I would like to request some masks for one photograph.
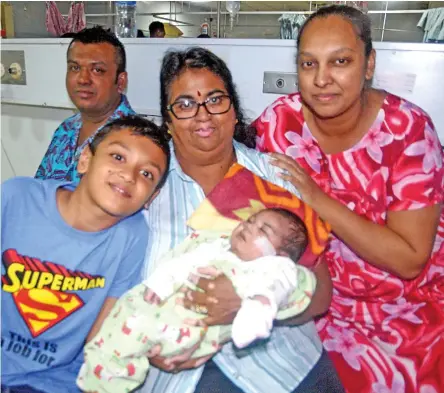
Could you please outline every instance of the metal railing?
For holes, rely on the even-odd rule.
[[[221,37],[221,18],[231,14],[227,11],[221,11],[221,2],[218,0],[216,9],[213,12],[213,9],[206,11],[185,11],[182,4],[182,10],[177,13],[176,6],[173,12],[172,8],[172,4],[177,2],[170,2],[170,12],[137,12],[136,15],[141,16],[151,16],[157,19],[173,22],[179,26],[196,26],[195,24],[177,19],[177,16],[184,15],[203,15],[211,17],[216,16],[216,26],[217,38]],[[387,19],[387,15],[396,14],[423,14],[427,9],[419,9],[411,10],[407,9],[403,10],[388,10],[389,1],[384,1],[384,9],[378,10],[371,10],[365,11],[369,14],[382,14],[383,16],[382,27],[374,27],[373,30],[381,30],[381,36],[380,41],[384,41],[384,34],[386,31],[401,32],[411,32],[411,30],[396,29],[386,28]],[[312,5],[313,1],[309,1],[309,10],[291,11],[284,10],[280,11],[239,11],[236,15],[280,15],[284,14],[304,15],[308,15],[316,11]],[[118,14],[114,13],[90,13],[85,15],[87,18],[114,17]],[[251,27],[256,25],[245,25]],[[273,27],[271,24],[266,27]],[[224,22],[224,27],[227,25]],[[335,3],[333,0],[331,3]]]

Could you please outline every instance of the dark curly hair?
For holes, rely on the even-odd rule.
[[[304,222],[298,215],[284,208],[270,208],[269,210],[274,212],[280,215],[289,221],[289,225],[286,228],[287,232],[286,237],[282,240],[282,244],[279,251],[284,251],[293,262],[297,263],[305,251],[309,243],[308,231]]]
[[[161,89],[160,100],[161,112],[164,123],[163,128],[166,133],[167,129],[166,123],[171,121],[170,115],[167,109],[171,85],[176,78],[188,69],[206,69],[210,71],[221,78],[223,82],[228,94],[231,98],[238,122],[235,126],[234,139],[239,142],[244,144],[249,147],[255,147],[255,134],[247,124],[244,114],[241,108],[240,101],[231,73],[226,64],[223,60],[207,49],[200,47],[191,47],[184,50],[174,50],[167,52],[163,59],[161,68],[160,81]]]

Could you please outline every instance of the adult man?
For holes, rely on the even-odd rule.
[[[149,26],[150,38],[164,38],[165,36],[165,29],[163,23],[162,23],[158,21],[153,21]]]
[[[38,169],[35,177],[45,179],[49,178],[61,180],[65,179],[78,184],[77,162],[81,152],[94,136],[107,122],[123,116],[135,113],[130,106],[124,93],[127,86],[126,57],[124,46],[114,34],[98,26],[80,31],[72,40],[67,50],[67,64],[66,85],[69,96],[79,112],[66,120],[57,128],[47,151]]]

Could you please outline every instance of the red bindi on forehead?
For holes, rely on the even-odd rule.
[[[201,93],[198,89],[197,94],[198,95],[196,96],[201,97]]]

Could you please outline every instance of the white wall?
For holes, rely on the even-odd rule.
[[[19,105],[11,105],[2,103],[1,108],[1,122],[2,166],[1,171],[2,181],[13,176],[33,176],[46,151],[54,131],[62,121],[73,114],[73,110],[66,109]]]
[[[1,153],[0,151],[1,159],[1,179],[7,179],[15,176],[16,175],[12,165],[9,160],[9,158],[3,146],[3,141],[1,144]]]
[[[65,89],[66,51],[69,40],[52,39],[48,40],[5,40],[2,49],[25,50],[27,80],[28,86],[1,85],[2,111],[2,144],[17,175],[33,175],[47,147],[52,134],[60,122],[71,114],[73,108]],[[182,49],[188,46],[203,44],[224,59],[231,70],[247,115],[251,120],[259,115],[266,106],[276,99],[279,95],[262,93],[264,71],[294,72],[295,46],[293,41],[281,40],[229,40],[175,39],[151,40],[129,39],[124,41],[127,51],[129,79],[128,96],[135,110],[144,114],[159,116],[159,75],[161,60],[166,50],[173,47]],[[444,46],[437,44],[398,44],[376,43],[377,55],[377,74],[394,73],[387,79],[391,83],[397,77],[412,73],[417,76],[413,90],[410,94],[401,86],[388,88],[391,92],[401,95],[417,104],[429,112],[444,143],[444,113],[442,103],[442,93],[444,89]],[[2,172],[2,176],[10,176],[11,171]]]

